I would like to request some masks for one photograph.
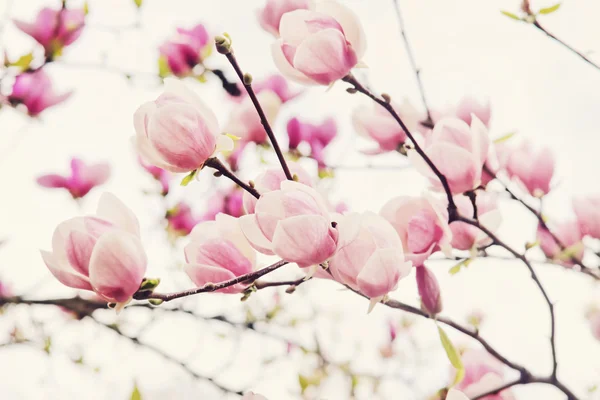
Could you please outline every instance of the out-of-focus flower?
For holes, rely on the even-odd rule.
[[[463,392],[469,399],[489,391],[503,384],[504,376],[503,364],[484,350],[467,350],[461,357],[465,370],[465,375],[462,381],[454,387]],[[484,397],[483,400],[514,400],[514,397],[509,389],[496,394]]]
[[[476,117],[485,125],[489,127],[491,116],[491,106],[489,102],[484,103],[470,96],[464,96],[455,107],[451,107],[447,110],[443,112],[432,111],[432,118],[436,122],[445,117],[457,117],[470,125],[472,121],[472,114]]]
[[[329,118],[320,124],[313,124],[301,121],[297,118],[292,118],[287,125],[287,131],[289,139],[289,146],[290,150],[296,150],[300,143],[304,142],[308,144],[311,150],[310,157],[316,160],[320,168],[326,167],[323,152],[326,146],[334,139],[337,134],[337,127],[333,118]]]
[[[301,268],[316,265],[327,261],[335,252],[338,236],[338,232],[332,223],[326,203],[320,195],[310,187],[294,181],[285,181],[280,183],[280,189],[262,193],[256,204],[253,214],[240,217],[241,226],[244,233],[253,247],[258,251],[264,254],[275,254],[285,260],[296,263]]]
[[[491,239],[486,234],[476,227],[463,222],[455,221],[450,224],[450,228],[452,232],[452,247],[459,250],[474,250],[478,247],[482,247],[491,243]],[[499,228],[501,221],[501,216],[497,206],[497,197],[492,193],[478,191],[476,197],[476,202],[478,214],[478,220],[481,225],[494,232]],[[454,200],[460,214],[467,217],[471,218],[474,212],[472,202],[464,195],[455,196]]]
[[[408,275],[412,264],[404,259],[402,243],[398,235],[390,223],[380,216],[369,211],[362,214],[352,213],[344,215],[338,222],[337,227],[339,234],[336,253],[329,262],[329,267],[334,279],[364,294],[372,300],[371,307],[391,291],[395,290],[399,280]]]
[[[85,10],[81,9],[62,9],[56,10],[45,7],[39,11],[35,21],[32,23],[25,22],[18,20],[14,20],[15,25],[22,31],[33,38],[44,47],[46,58],[51,58],[56,55],[60,54],[63,48],[71,44],[78,39],[82,32],[85,22]]]
[[[596,309],[592,309],[591,311],[586,314],[589,324],[590,330],[592,334],[596,340],[600,341],[600,310]]]
[[[563,251],[560,246],[552,236],[551,233],[540,224],[537,230],[537,239],[544,254],[549,258],[558,262],[566,266],[572,266],[573,262],[572,257],[579,261],[583,258],[585,247],[582,241],[583,237],[579,224],[575,221],[567,221],[563,222],[548,224],[548,226],[551,231],[565,248]]]
[[[378,149],[364,151],[368,154],[376,154],[398,150],[401,145],[407,140],[407,136],[404,130],[387,110],[376,103],[374,106],[362,106],[354,110],[352,117],[354,126],[357,132],[361,135],[377,143]],[[416,134],[420,129],[420,122],[423,118],[422,114],[415,109],[406,99],[403,103],[399,104],[392,102],[393,107],[411,133]]]
[[[238,137],[240,141],[238,145],[245,145],[246,143],[253,142],[257,144],[263,144],[268,143],[268,138],[255,107],[250,98],[246,96],[241,103],[236,105],[230,115],[228,124],[224,130],[228,133]],[[277,94],[270,90],[264,90],[257,94],[257,98],[270,124],[274,123],[281,105],[281,101]]]
[[[168,194],[169,190],[169,185],[171,177],[171,173],[163,169],[158,167],[151,164],[146,163],[141,157],[138,157],[139,164],[158,182],[160,183],[161,187],[161,193],[164,197]]]
[[[0,279],[0,299],[10,297],[14,295],[12,289],[9,284],[8,285],[5,281],[1,281]]]
[[[596,239],[600,239],[600,195],[595,195],[593,196],[583,197],[577,198],[573,200],[573,207],[582,233]]]
[[[189,205],[183,202],[179,202],[179,203],[167,211],[166,216],[167,224],[167,231],[176,236],[187,236],[201,219],[195,217]]]
[[[199,287],[209,283],[216,284],[252,272],[256,264],[256,253],[250,245],[241,230],[238,219],[224,214],[217,214],[215,221],[203,222],[196,226],[190,235],[191,241],[185,248],[186,263],[185,271],[193,282]],[[223,293],[238,293],[244,290],[247,285],[237,284],[218,290]]]
[[[436,315],[442,311],[442,302],[439,284],[433,272],[423,265],[417,267],[416,277],[418,290],[421,300],[421,304],[424,311],[431,315]]]
[[[206,211],[200,219],[203,221],[209,221],[214,220],[217,214],[221,213],[229,215],[237,218],[245,214],[243,207],[243,190],[237,187],[233,187],[228,191],[217,191],[208,201]]]
[[[450,245],[452,237],[452,233],[448,225],[447,212],[442,202],[435,198],[413,197],[396,197],[387,202],[380,211],[380,215],[390,222],[398,234],[403,245],[406,258],[416,266],[421,266],[429,256],[436,251],[441,250],[447,253],[451,250]]]
[[[23,72],[17,76],[13,85],[11,94],[7,98],[8,102],[12,104],[23,104],[26,108],[29,115],[33,117],[38,115],[48,108],[56,105],[64,101],[70,97],[72,93],[70,92],[58,95],[54,93],[52,82],[43,69],[39,69],[33,72]]]
[[[261,9],[257,10],[257,17],[262,28],[276,37],[279,37],[279,31],[280,21],[283,15],[288,12],[300,9],[308,9],[310,4],[310,0],[267,0],[265,6]]]
[[[78,158],[71,159],[71,174],[67,176],[63,176],[55,174],[51,174],[40,176],[37,180],[38,184],[44,187],[51,188],[57,188],[66,189],[71,195],[75,199],[83,197],[92,189],[97,186],[101,185],[107,181],[110,175],[110,168],[107,163],[103,163],[87,165]]]
[[[554,173],[555,163],[554,157],[549,148],[536,149],[527,141],[523,141],[519,146],[513,147],[507,160],[506,169],[509,176],[517,181],[527,191],[533,196],[537,197],[541,197],[548,193],[551,189],[550,184]]]
[[[267,398],[259,394],[256,394],[252,392],[248,392],[243,396],[241,400],[268,400]]]
[[[210,54],[210,37],[203,24],[199,24],[191,29],[177,28],[177,34],[172,38],[165,42],[159,47],[160,57],[159,65],[164,62],[172,74],[179,77],[184,77],[192,74],[194,67],[202,62],[204,58]],[[165,75],[165,71],[161,71],[161,75]]]
[[[482,171],[488,155],[490,142],[487,129],[479,119],[474,118],[470,127],[464,121],[454,118],[446,118],[436,123],[432,133],[426,137],[425,153],[442,174],[446,177],[452,194],[460,194],[477,188],[482,183]],[[441,182],[425,161],[416,151],[412,150],[408,154],[415,168],[429,180],[433,188],[440,190],[444,189]]]
[[[50,272],[63,284],[73,288],[93,291],[107,301],[117,303],[121,307],[127,304],[140,286],[146,270],[147,259],[140,240],[139,223],[133,212],[111,193],[104,193],[100,199],[98,209],[95,216],[76,217],[61,223],[55,230],[52,240],[52,252],[41,251],[42,257]]]
[[[358,17],[349,9],[334,1],[319,2],[309,10],[297,10],[286,13],[281,17],[279,27],[280,39],[273,44],[272,49],[274,62],[284,76],[299,83],[328,85],[335,81],[344,77],[358,64],[366,49],[366,38]]]
[[[202,168],[207,159],[220,151],[230,151],[234,145],[232,139],[225,135],[219,133],[219,128],[216,117],[212,111],[205,105],[197,95],[176,79],[166,79],[165,84],[165,92],[154,101],[145,103],[135,112],[134,123],[136,134],[134,142],[140,155],[146,162],[163,169],[173,172],[187,172]]]
[[[282,104],[295,98],[301,94],[301,91],[294,92],[290,89],[288,80],[278,74],[273,74],[261,80],[252,81],[252,86],[253,90],[257,95],[264,91],[270,91],[276,94],[279,98]],[[237,96],[230,96],[230,99],[235,102],[240,102],[247,98],[248,96],[245,90],[241,89],[241,95]]]

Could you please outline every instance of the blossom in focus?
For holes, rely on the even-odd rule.
[[[217,214],[215,221],[202,222],[196,226],[190,235],[191,241],[185,248],[186,265],[184,269],[192,281],[199,287],[209,283],[216,284],[252,272],[256,264],[256,253],[242,232],[238,219],[224,214]],[[218,290],[222,293],[238,293],[244,290],[247,285],[237,284]]]
[[[554,173],[555,165],[554,155],[547,147],[536,149],[527,141],[523,141],[519,146],[513,147],[507,160],[506,169],[509,176],[514,179],[531,195],[537,197],[541,197],[548,193],[551,189],[550,184]]]
[[[339,235],[336,252],[329,262],[329,268],[335,280],[344,284],[372,299],[372,306],[391,291],[395,290],[399,280],[410,274],[411,263],[405,261],[402,244],[400,238],[390,223],[376,213],[366,212],[361,214],[357,213],[350,213],[345,215],[338,221],[337,228]]]
[[[138,162],[156,181],[160,183],[161,189],[161,195],[166,196],[169,191],[169,187],[171,176],[170,172],[158,167],[151,164],[146,163],[141,157],[138,157]]]
[[[227,133],[238,137],[240,141],[238,145],[244,146],[246,143],[253,142],[257,144],[263,144],[268,143],[268,138],[255,107],[250,98],[247,96],[238,104],[236,104],[229,117],[229,121],[225,129]],[[277,94],[270,90],[264,90],[257,94],[257,98],[268,120],[269,124],[273,124],[278,114],[281,105],[281,101]]]
[[[72,218],[62,223],[55,229],[52,239],[52,251],[41,251],[42,257],[50,272],[63,284],[73,288],[93,291],[107,301],[117,303],[123,306],[128,303],[139,288],[146,270],[147,260],[140,238],[139,223],[133,212],[111,193],[104,193],[100,199],[96,215]]]
[[[241,227],[252,246],[261,253],[270,255],[274,254],[289,262],[294,262],[301,268],[313,266],[327,261],[335,252],[338,236],[338,230],[333,226],[327,205],[321,195],[312,188],[299,182],[285,180],[280,185],[280,189],[262,193],[255,206],[254,213],[240,218]]]
[[[455,117],[460,119],[470,125],[471,124],[473,115],[479,119],[485,126],[489,127],[491,116],[491,107],[490,102],[484,103],[470,96],[464,96],[455,107],[451,107],[447,110],[443,112],[438,112],[432,111],[432,119],[436,122],[445,117]]]
[[[285,13],[281,18],[279,27],[280,39],[273,43],[272,48],[274,62],[284,76],[299,83],[328,85],[348,75],[353,67],[357,65],[366,50],[366,38],[358,16],[345,6],[333,1],[321,1],[309,10],[297,10]]]
[[[281,167],[276,168],[271,168],[260,174],[254,181],[255,188],[261,195],[271,191],[280,189],[281,183],[286,181],[286,177]],[[309,175],[299,164],[293,163],[288,163],[288,166],[292,174],[298,176],[298,182],[308,186],[312,186],[312,180]],[[243,203],[244,209],[247,214],[252,214],[255,212],[256,198],[247,192],[243,192]]]
[[[71,44],[78,39],[82,32],[85,22],[85,10],[81,9],[62,9],[56,10],[46,7],[40,10],[35,21],[31,23],[18,20],[13,20],[18,29],[19,29],[33,38],[44,47],[46,58],[50,59],[54,56],[60,53],[63,48]]]
[[[468,398],[472,398],[501,386],[504,382],[504,371],[503,364],[486,351],[481,349],[477,350],[472,349],[465,352],[461,357],[465,370],[465,375],[461,382],[454,387],[464,393]],[[513,400],[515,399],[510,390],[505,390],[500,393],[484,397],[483,400]]]
[[[299,145],[303,142],[309,144],[311,151],[310,156],[318,162],[320,168],[326,167],[323,152],[326,146],[334,139],[337,134],[337,127],[333,118],[328,118],[320,124],[313,124],[301,121],[297,118],[292,118],[287,125],[287,132],[289,140],[289,146],[290,150],[296,150]]]
[[[211,49],[210,37],[203,24],[199,24],[191,29],[177,28],[177,34],[172,38],[163,43],[159,48],[160,55],[160,59],[159,63],[165,63],[171,73],[178,77],[184,77],[192,74],[195,66],[201,63]],[[161,71],[161,75],[165,75],[165,71]]]
[[[352,117],[354,128],[361,135],[373,141],[378,145],[377,149],[366,151],[369,154],[375,154],[397,150],[407,139],[406,133],[389,112],[379,104],[375,104],[368,106],[364,105],[354,110]],[[396,112],[400,117],[410,132],[414,134],[418,132],[420,128],[420,122],[424,117],[406,100],[400,104],[392,101],[392,106]]]
[[[44,175],[37,178],[38,185],[48,188],[59,188],[66,189],[71,195],[75,199],[83,197],[92,189],[97,186],[101,185],[107,181],[110,175],[110,168],[107,163],[103,163],[87,165],[78,158],[73,158],[70,165],[71,169],[70,175],[64,176],[53,174]]]
[[[424,148],[425,153],[442,174],[446,177],[452,194],[460,194],[477,188],[482,183],[482,171],[488,155],[490,143],[487,128],[478,118],[474,118],[469,127],[464,121],[454,118],[445,118],[436,123],[432,133],[427,136]],[[408,153],[410,159],[417,170],[428,178],[433,188],[440,190],[444,189],[441,182],[421,156],[413,150]]]
[[[165,79],[165,92],[154,101],[143,104],[134,114],[134,123],[136,134],[133,140],[139,154],[147,163],[172,172],[189,172],[203,167],[205,161],[220,151],[230,151],[234,145],[232,139],[225,135],[219,133],[219,128],[216,117],[212,111],[207,107],[195,93],[190,90],[181,82],[175,79]]]
[[[483,232],[478,228],[463,222],[455,221],[450,224],[450,228],[452,232],[452,247],[459,250],[476,250],[477,247],[483,247],[491,243],[492,240]],[[480,224],[495,233],[501,224],[501,217],[497,203],[497,197],[492,193],[482,191],[478,191],[476,195],[477,214],[477,218]],[[472,202],[468,197],[460,195],[453,198],[460,214],[472,219],[474,212]]]
[[[283,15],[288,12],[300,9],[308,9],[310,4],[310,0],[267,0],[265,6],[261,9],[257,10],[257,14],[258,20],[262,28],[276,37],[279,37],[280,32],[279,31],[280,21]]]
[[[418,290],[421,300],[421,305],[424,311],[431,315],[439,314],[442,310],[442,302],[439,284],[433,272],[425,266],[423,265],[417,267],[416,277]]]
[[[390,222],[398,234],[403,245],[406,259],[412,261],[414,266],[420,266],[434,252],[441,250],[448,254],[450,250],[450,245],[452,238],[452,233],[448,225],[448,216],[447,211],[443,203],[434,197],[397,197],[390,200],[381,208],[380,215]]]
[[[537,239],[544,254],[550,259],[557,261],[566,266],[573,266],[572,258],[582,260],[585,248],[582,241],[583,237],[579,224],[575,221],[564,221],[566,222],[551,223],[547,226],[565,248],[562,251],[560,246],[553,237],[551,233],[540,224],[538,225],[537,234]]]
[[[53,87],[52,82],[43,69],[39,69],[33,72],[24,72],[16,76],[11,93],[7,98],[8,102],[12,104],[23,104],[26,108],[29,115],[33,117],[38,115],[48,108],[61,103],[70,97],[72,93],[55,94]]]
[[[573,200],[573,207],[582,233],[596,239],[600,239],[600,196],[594,195],[595,196],[580,197]]]

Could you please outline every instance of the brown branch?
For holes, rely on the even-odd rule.
[[[224,176],[230,179],[240,187],[245,190],[257,199],[260,198],[260,194],[255,188],[248,184],[242,181],[236,176],[218,159],[218,158],[214,157],[209,159],[205,162],[204,166],[215,169],[219,174]]]

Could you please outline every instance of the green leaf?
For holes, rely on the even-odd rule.
[[[300,386],[301,390],[301,393],[304,394],[304,393],[310,384],[310,382],[309,378],[304,375],[300,374],[298,376],[298,382]]]
[[[134,2],[134,3],[138,9],[141,8],[142,4],[143,4],[143,0],[133,0]]]
[[[17,61],[10,63],[10,66],[18,67],[19,68],[23,71],[28,69],[30,65],[33,60],[33,53],[29,53],[20,57]]]
[[[495,144],[499,144],[507,141],[514,136],[517,132],[510,132],[500,137],[493,140],[494,145]]]
[[[52,343],[52,341],[50,337],[46,337],[44,343],[44,348],[43,350],[48,354],[50,354]]]
[[[198,170],[193,170],[187,175],[183,178],[181,182],[181,186],[186,186],[193,180],[196,175]]]
[[[562,3],[558,3],[550,7],[540,9],[539,12],[539,14],[541,14],[545,15],[550,14],[556,11],[560,8],[561,4]]]
[[[89,5],[87,1],[85,3],[84,1],[83,7],[84,15],[88,15],[89,13]]]
[[[515,14],[512,13],[507,11],[502,10],[501,13],[506,16],[513,19],[517,20],[521,20],[521,18]]]
[[[456,371],[456,376],[452,385],[453,386],[461,382],[465,374],[465,370],[462,361],[458,352],[449,338],[445,331],[438,325],[438,329],[440,340],[450,362]]]
[[[158,73],[161,78],[163,78],[167,77],[171,75],[171,71],[168,65],[168,63],[166,57],[159,57],[158,62]]]
[[[449,271],[450,274],[453,275],[457,274],[463,267],[467,268],[472,261],[474,261],[470,258],[468,258],[461,261],[452,267]]]
[[[142,400],[142,397],[138,387],[137,388],[137,384],[136,383],[130,397],[130,400]]]

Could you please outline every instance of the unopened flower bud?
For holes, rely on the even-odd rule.
[[[425,266],[417,267],[417,271],[416,275],[418,290],[421,300],[423,310],[432,315],[438,314],[442,310],[442,306],[440,290],[438,282],[434,274]]]

